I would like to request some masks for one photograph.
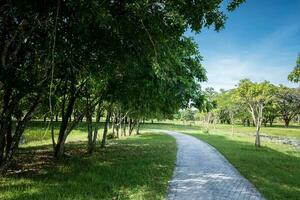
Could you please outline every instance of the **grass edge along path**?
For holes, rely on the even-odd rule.
[[[206,142],[214,147],[247,179],[263,194],[263,196],[270,200],[276,199],[281,200],[287,199],[292,200],[299,200],[300,196],[300,152],[287,145],[283,145],[267,143],[264,143],[262,147],[258,148],[253,145],[253,138],[250,139],[246,137],[221,135],[209,134],[204,134],[200,131],[191,133],[182,131],[184,133],[193,136]]]
[[[242,133],[233,135],[226,129],[222,129],[212,130],[208,133],[203,133],[203,127],[165,123],[159,124],[147,124],[142,128],[149,129],[153,129],[168,130],[188,134],[204,141],[216,148],[238,171],[254,185],[263,196],[270,200],[300,200],[300,151],[290,145],[282,144],[277,144],[272,142],[262,141],[262,147],[258,148],[254,146],[254,136]]]

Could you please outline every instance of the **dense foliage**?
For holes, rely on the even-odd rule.
[[[202,120],[207,123],[240,124],[247,126],[251,125],[256,126],[256,145],[260,146],[259,133],[261,125],[267,126],[267,124],[272,127],[274,120],[283,121],[283,122],[287,128],[292,120],[299,119],[300,113],[300,88],[290,88],[282,85],[276,86],[266,81],[258,83],[253,82],[248,79],[245,79],[240,81],[236,88],[226,91],[222,90],[218,93],[214,91],[210,88],[204,92],[206,101],[197,111],[195,109],[192,113],[187,110],[181,110],[181,120],[194,120],[197,115],[202,112]],[[216,105],[208,109],[202,109],[207,105]],[[189,118],[185,117],[185,113],[189,113]]]
[[[118,133],[122,124],[128,124],[130,135],[133,126],[139,127],[139,121],[144,118],[165,117],[171,116],[175,111],[187,105],[190,99],[198,98],[196,102],[201,102],[200,97],[199,82],[206,80],[205,71],[200,63],[201,57],[194,42],[182,34],[189,28],[198,33],[202,28],[213,26],[217,32],[224,27],[226,16],[221,9],[222,0],[212,1],[201,0],[167,1],[154,0],[128,1],[79,1],[67,0],[47,1],[19,0],[15,1],[3,1],[0,10],[0,31],[1,35],[0,44],[1,57],[0,78],[0,96],[1,102],[0,115],[1,119],[0,130],[0,172],[5,172],[18,148],[20,139],[28,122],[33,118],[50,117],[50,123],[53,124],[54,117],[61,120],[59,131],[57,138],[51,125],[54,156],[58,158],[64,154],[64,144],[68,136],[79,121],[85,117],[88,123],[89,152],[92,154],[99,126],[92,124],[94,115],[98,123],[101,115],[106,115],[102,144],[104,146],[109,122],[113,122]],[[231,0],[227,6],[227,11],[232,11],[245,0]]]

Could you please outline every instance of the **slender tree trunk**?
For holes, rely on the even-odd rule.
[[[122,125],[120,119],[119,120],[117,131],[117,135],[119,139],[121,134],[122,137]]]
[[[256,133],[255,146],[260,147],[261,146],[260,139],[260,124],[261,123],[257,122],[256,129]]]
[[[91,155],[93,151],[93,129],[92,114],[91,110],[87,112],[86,117],[87,124],[88,128],[88,154],[90,154]]]
[[[251,120],[247,119],[247,124],[248,128],[250,125],[250,121]]]
[[[130,119],[129,124],[129,136],[133,135],[132,134],[132,132],[136,124],[135,123],[132,119]]]
[[[253,121],[254,122],[256,127],[255,142],[255,146],[260,147],[261,143],[260,142],[260,130],[263,119],[263,108],[264,108],[263,104],[258,104],[254,105],[250,105],[250,108]]]
[[[67,106],[67,109],[63,117],[62,115],[62,120],[59,133],[58,139],[57,143],[55,147],[54,157],[57,158],[59,158],[63,156],[64,152],[64,146],[67,136],[68,136],[66,132],[69,120],[72,114],[74,106],[76,100],[75,91],[71,93],[71,96]]]
[[[24,115],[23,119],[18,119],[16,124],[16,128],[15,129],[14,134],[12,134],[12,108],[11,110],[9,104],[6,104],[4,99],[4,104],[1,115],[0,128],[0,175],[5,173],[8,168],[11,164],[14,155],[18,148],[20,139],[24,131],[26,126],[31,119],[32,115],[38,104],[40,99],[40,95],[39,95],[32,104],[25,115]]]
[[[273,126],[274,118],[270,118],[269,123],[271,128]]]
[[[136,123],[137,124],[136,133],[136,135],[139,135],[140,134],[139,130],[140,126],[140,123],[138,119]]]
[[[98,136],[98,132],[100,124],[101,116],[101,108],[100,103],[99,103],[96,116],[96,120],[94,129],[94,133],[93,142],[94,146],[96,145],[96,141]]]
[[[132,119],[129,119],[128,124],[128,134],[130,137],[131,133]]]
[[[123,129],[123,135],[126,136],[126,124],[127,118],[126,120],[127,116],[124,120]]]
[[[106,144],[106,140],[108,129],[109,122],[111,115],[111,108],[109,107],[107,111],[107,114],[104,127],[102,140],[101,143],[101,148],[104,148]]]
[[[54,126],[53,119],[53,115],[51,115],[50,118],[50,128],[51,134],[52,146],[54,152],[55,150],[55,145],[56,147],[55,139]]]
[[[115,124],[113,120],[112,125],[112,134],[114,138],[115,136]]]
[[[285,126],[287,128],[289,126],[290,120],[289,118],[284,118]]]
[[[264,127],[268,126],[267,125],[267,121],[265,120],[263,120]]]

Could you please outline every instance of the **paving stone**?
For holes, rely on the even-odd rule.
[[[168,132],[168,134],[176,138],[178,148],[176,164],[172,179],[169,184],[167,200],[246,200],[250,199],[257,200],[265,200],[262,196],[249,181],[244,178],[216,149],[204,142],[191,136],[175,132]]]

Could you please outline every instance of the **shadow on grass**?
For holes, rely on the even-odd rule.
[[[167,182],[171,177],[175,160],[176,150],[175,141],[168,136],[159,134],[153,135],[145,135],[123,140],[112,140],[106,149],[102,149],[98,148],[93,156],[88,156],[84,153],[86,149],[86,143],[78,143],[68,144],[66,148],[68,154],[73,155],[60,161],[54,162],[51,156],[51,146],[42,146],[31,148],[21,149],[20,156],[24,159],[18,164],[24,167],[23,171],[17,174],[13,173],[0,180],[0,199],[14,199],[18,200],[25,199],[123,199],[163,199],[167,186]]]
[[[253,145],[253,143],[233,140],[223,136],[217,135],[193,134],[189,134],[204,141],[215,147],[220,152],[248,179],[252,182],[263,195],[268,199],[291,199],[295,200],[300,198],[300,156],[299,151],[280,152],[275,149],[265,146],[258,148]]]

